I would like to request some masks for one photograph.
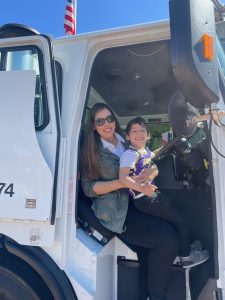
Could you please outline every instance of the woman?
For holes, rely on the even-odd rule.
[[[91,108],[88,127],[82,154],[81,182],[85,195],[93,199],[93,203],[92,208],[102,225],[114,232],[116,232],[124,242],[130,244],[137,253],[140,265],[140,300],[146,300],[148,296],[150,300],[166,300],[166,285],[171,266],[178,252],[177,239],[175,231],[171,225],[165,221],[155,217],[149,216],[137,210],[129,201],[128,192],[119,180],[119,163],[120,157],[125,150],[124,141],[120,134],[120,127],[112,110],[106,105],[102,103],[97,103]],[[145,182],[148,174],[145,174],[136,179]],[[153,193],[155,189],[155,185],[149,185],[149,194]]]

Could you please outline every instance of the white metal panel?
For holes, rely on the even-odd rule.
[[[225,187],[224,183],[225,165],[225,159],[223,158],[212,148],[212,162],[214,178],[215,189],[216,199],[216,209],[218,240],[218,252],[219,270],[219,274],[218,287],[222,288],[224,293],[225,287],[225,216]],[[225,127],[219,127],[212,123],[212,139],[217,149],[225,156]],[[220,110],[225,110],[225,105],[224,101],[221,96],[220,101],[217,106]]]
[[[76,235],[70,250],[71,252],[68,263],[64,269],[70,280],[75,290],[79,300],[117,300],[117,260],[118,256],[123,256],[129,259],[137,259],[136,254],[127,247],[122,241],[115,237],[107,243],[104,247],[101,245],[91,237],[86,234],[81,228],[77,228]]]
[[[16,221],[4,221],[0,220],[0,232],[21,244],[25,245],[36,246],[46,247],[50,248],[52,245],[54,241],[55,226],[52,226],[47,223],[28,222]]]
[[[0,194],[0,219],[32,220],[45,222],[49,219],[52,200],[52,191],[53,181],[51,172],[41,152],[38,144],[34,126],[34,113],[35,83],[36,77],[34,71],[13,71],[9,72],[0,72],[0,89],[1,93],[0,102],[0,134],[1,138],[0,155],[0,182],[6,184],[2,189],[0,184],[1,193]],[[13,194],[6,193],[6,187],[13,183]]]

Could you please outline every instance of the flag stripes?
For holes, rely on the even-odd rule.
[[[74,35],[76,34],[76,30],[75,13],[75,8],[73,4],[73,0],[67,0],[66,5],[65,13],[64,22],[65,33],[69,35]]]

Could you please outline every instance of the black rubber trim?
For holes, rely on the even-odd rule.
[[[7,23],[9,24],[2,25],[0,28],[0,38],[7,38],[23,36],[39,35],[39,32],[31,27],[22,24],[14,23]]]
[[[49,51],[51,67],[52,75],[53,90],[54,96],[55,110],[56,124],[57,132],[56,153],[55,164],[55,168],[53,184],[53,193],[52,206],[51,221],[51,225],[54,225],[55,221],[56,213],[56,208],[57,188],[58,171],[59,157],[59,152],[61,136],[60,123],[60,112],[58,96],[58,92],[56,80],[57,80],[56,73],[55,63],[54,60],[51,41],[49,37],[45,35],[40,35],[43,37],[47,40],[49,47]]]

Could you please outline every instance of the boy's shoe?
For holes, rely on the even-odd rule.
[[[197,240],[196,240],[190,245],[191,251],[197,251],[195,250],[200,251],[202,250],[202,245],[201,241]]]
[[[207,250],[197,251],[199,250],[192,250],[189,256],[187,257],[180,257],[180,263],[183,268],[190,268],[203,263],[209,258],[209,254]]]

